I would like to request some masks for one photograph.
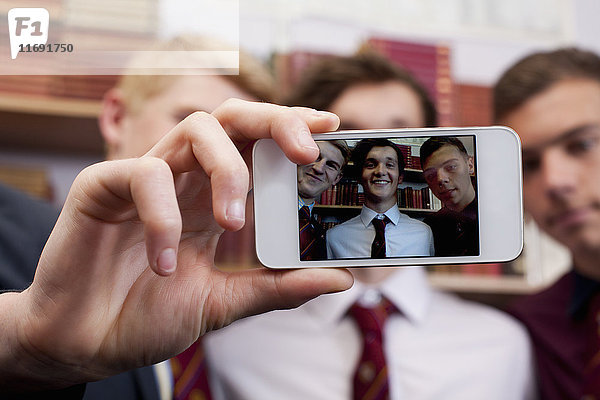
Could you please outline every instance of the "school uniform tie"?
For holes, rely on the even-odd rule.
[[[353,385],[353,400],[380,400],[389,399],[389,391],[388,372],[382,345],[383,341],[382,333],[387,317],[397,309],[389,300],[384,298],[374,307],[365,307],[355,303],[350,309],[349,313],[355,320],[361,332],[363,340],[363,352],[355,371]]]
[[[316,244],[315,230],[312,224],[310,216],[310,210],[308,206],[302,206],[299,210],[299,223],[300,231],[299,229],[300,245],[300,260],[312,260],[314,255],[313,255]]]
[[[170,360],[171,369],[172,369],[174,381],[173,400],[211,400],[212,398],[210,391],[207,374],[207,367],[203,347],[200,339],[183,352]]]
[[[372,219],[372,223],[375,229],[375,236],[371,248],[371,258],[379,259],[382,258],[386,258],[385,228],[388,222],[390,222],[389,218],[385,215],[382,219],[378,216]]]

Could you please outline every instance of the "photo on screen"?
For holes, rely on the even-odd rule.
[[[452,136],[376,138],[343,140],[318,140],[320,155],[315,162],[297,167],[299,247],[301,261],[339,259],[475,256],[480,255],[475,139],[472,135]]]

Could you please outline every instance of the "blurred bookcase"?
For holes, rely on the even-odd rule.
[[[35,72],[22,68],[22,64],[15,64],[14,72],[5,64],[0,80],[0,117],[3,122],[0,132],[0,143],[4,149],[52,153],[102,156],[103,143],[96,123],[102,97],[109,88],[113,87],[117,79],[117,75],[41,75],[36,71],[43,71],[47,62],[47,70],[52,70],[52,58],[41,58]],[[39,1],[21,0],[18,5],[12,0],[0,0],[0,31],[8,33],[8,11],[15,7],[45,7],[50,14],[50,26],[48,34],[48,43],[72,43],[80,50],[137,50],[153,42],[158,22],[158,0],[110,0],[102,1],[70,0],[45,0],[42,5]],[[8,37],[0,43],[0,57],[11,59]]]

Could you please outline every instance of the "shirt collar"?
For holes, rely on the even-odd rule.
[[[579,273],[573,269],[572,271],[574,283],[568,310],[570,316],[575,319],[583,319],[587,313],[589,303],[596,293],[600,292],[600,282],[587,277]]]
[[[366,206],[363,206],[361,211],[360,218],[365,227],[372,223],[373,218],[380,214],[371,209]],[[400,220],[401,214],[397,206],[393,206],[386,211],[383,215],[387,216],[391,222],[396,226]]]
[[[417,324],[421,323],[426,319],[432,294],[432,290],[427,281],[426,274],[422,267],[404,267],[398,269],[378,286],[367,285],[356,280],[351,289],[341,293],[323,295],[306,303],[304,307],[312,317],[316,319],[318,323],[331,326],[337,324],[346,314],[351,306],[369,290],[377,290],[384,296],[411,322]]]
[[[308,207],[311,214],[312,214],[312,211],[315,204],[315,202],[309,203],[311,204],[306,204],[303,199],[299,196],[298,197],[298,210],[300,210],[303,206],[307,206]]]

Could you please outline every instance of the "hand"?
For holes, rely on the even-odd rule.
[[[76,179],[54,230],[43,252],[33,284],[24,293],[0,295],[0,330],[5,343],[0,346],[0,385],[21,389],[33,382],[39,387],[62,387],[98,379],[130,369],[155,363],[178,354],[205,332],[222,327],[239,318],[278,308],[291,308],[323,293],[345,290],[352,285],[352,277],[346,270],[293,270],[284,272],[261,269],[227,274],[214,268],[215,246],[223,229],[238,230],[244,225],[244,212],[250,176],[242,155],[247,155],[254,138],[273,137],[291,161],[304,164],[318,157],[318,149],[309,132],[335,130],[339,122],[335,115],[312,110],[230,100],[212,114],[196,113],[185,119],[142,158],[100,163],[84,170]]]

